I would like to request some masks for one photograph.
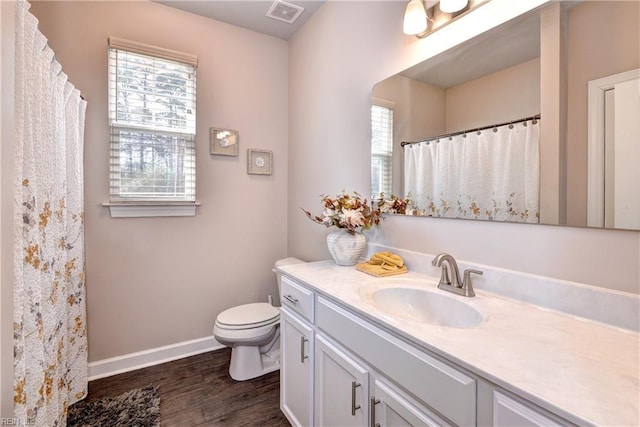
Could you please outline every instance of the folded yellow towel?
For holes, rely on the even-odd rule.
[[[408,271],[402,258],[398,255],[391,252],[386,251],[384,252],[378,252],[372,255],[369,261],[357,264],[356,269],[375,276],[378,277],[382,277],[404,273]]]
[[[383,251],[385,252],[380,252],[374,253],[368,263],[374,265],[387,265],[400,267],[404,266],[404,262],[402,258],[398,255],[387,251]]]
[[[399,274],[406,273],[408,270],[406,266],[400,267],[394,270],[388,270],[383,268],[382,265],[372,265],[367,262],[363,262],[356,265],[356,269],[365,273],[378,277],[382,277],[395,275]]]

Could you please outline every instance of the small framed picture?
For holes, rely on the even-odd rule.
[[[247,154],[247,174],[266,175],[272,175],[272,151],[248,149]]]
[[[235,130],[215,128],[210,128],[210,152],[212,155],[233,156],[238,156],[239,152],[239,132]]]

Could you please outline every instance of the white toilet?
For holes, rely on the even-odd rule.
[[[218,342],[232,348],[231,360],[229,370],[230,375],[234,380],[241,381],[254,378],[279,369],[280,365],[280,332],[279,327],[280,309],[269,303],[250,303],[228,309],[219,314],[215,322],[213,334]],[[276,262],[275,267],[305,262],[295,258],[285,258]],[[280,275],[274,267],[278,286],[278,302],[280,298],[281,282]]]

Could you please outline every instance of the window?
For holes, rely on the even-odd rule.
[[[110,202],[143,202],[164,203],[177,202],[192,203],[196,201],[195,147],[196,103],[196,70],[197,58],[190,55],[111,37],[109,41],[109,115],[110,137]]]
[[[371,163],[371,198],[377,198],[381,192],[389,196],[392,192],[392,165],[393,143],[393,109],[385,106],[373,104],[371,112],[372,117],[371,124],[372,130]]]

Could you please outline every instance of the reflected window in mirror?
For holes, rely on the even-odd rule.
[[[392,194],[392,170],[393,148],[393,108],[389,103],[377,102],[372,105],[371,114],[371,133],[372,137],[371,146],[371,198],[377,198],[381,193]]]

